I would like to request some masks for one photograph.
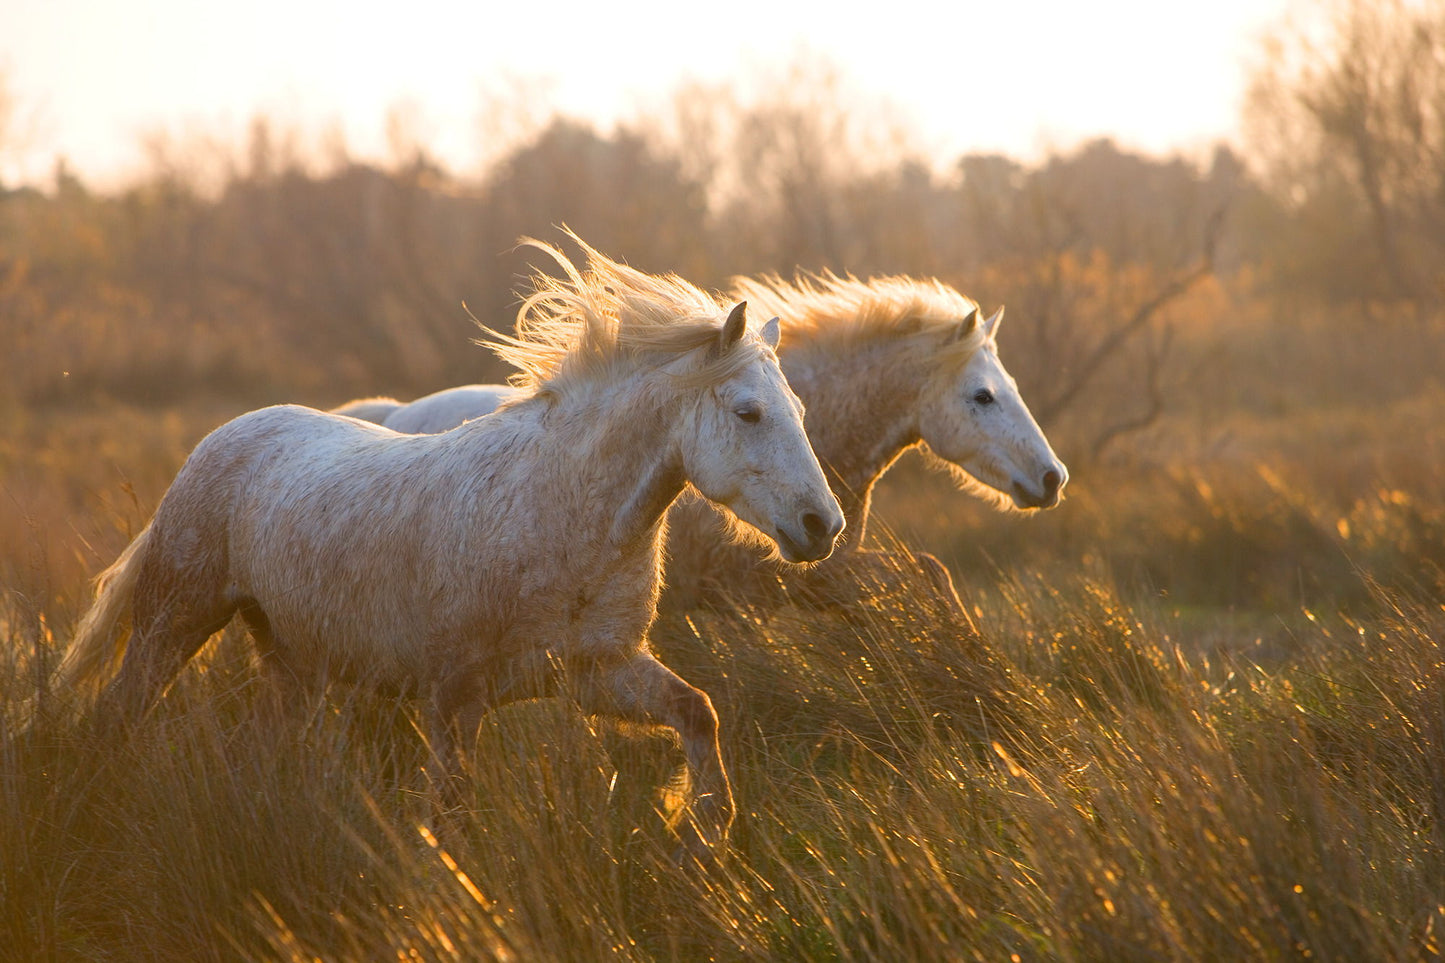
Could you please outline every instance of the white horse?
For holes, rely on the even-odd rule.
[[[403,403],[391,397],[377,396],[367,398],[355,399],[331,410],[332,413],[380,424],[393,412],[403,407]]]
[[[384,413],[380,419],[367,418],[399,432],[416,434],[433,433],[449,430],[469,419],[491,412],[504,402],[520,396],[521,390],[509,385],[468,385],[438,391]]]
[[[534,274],[513,338],[493,333],[492,349],[519,368],[525,399],[442,435],[406,435],[306,408],[279,406],[248,413],[215,430],[194,449],[145,529],[99,579],[98,595],[58,670],[61,688],[84,687],[120,667],[98,707],[105,718],[135,719],[153,703],[207,639],[240,612],[271,676],[312,696],[330,679],[354,680],[422,696],[434,749],[451,762],[456,737],[473,738],[483,714],[500,703],[564,691],[588,713],[677,730],[698,792],[691,842],[723,841],[734,809],[719,750],[716,714],[707,696],[664,667],[649,651],[647,633],[656,613],[665,512],[688,483],[770,538],[786,560],[809,561],[827,556],[845,521],[802,430],[802,407],[786,383],[773,349],[780,333],[777,319],[749,332],[742,303],[726,314],[720,302],[676,277],[649,277],[589,249],[584,271],[547,245],[531,241],[558,261],[566,278]],[[132,629],[127,648],[118,625],[128,607]]]
[[[448,431],[471,419],[489,414],[508,401],[525,396],[525,390],[508,384],[472,384],[443,389],[405,404],[388,396],[356,399],[331,409],[331,413],[344,415],[375,423],[399,432],[411,434],[432,434]]]
[[[845,537],[830,560],[807,571],[784,573],[796,594],[833,600],[855,593],[859,576],[886,583],[896,577],[899,560],[894,554],[862,550],[873,486],[904,451],[919,445],[952,471],[963,487],[1001,507],[1036,509],[1057,505],[1068,477],[998,357],[997,336],[1003,308],[980,322],[977,304],[938,280],[888,276],[865,281],[829,274],[786,282],[776,277],[735,279],[735,295],[788,320],[779,354],[788,380],[808,407],[807,432],[847,518]],[[755,553],[718,537],[725,523],[705,502],[683,497],[669,515],[668,599],[685,608],[740,587],[740,572],[752,572],[764,584],[776,584],[777,569]],[[515,390],[503,385],[475,385],[435,393],[413,417],[407,404],[385,416],[385,425],[411,431],[439,431],[488,412]],[[936,559],[921,553],[911,558],[960,612],[948,572]]]

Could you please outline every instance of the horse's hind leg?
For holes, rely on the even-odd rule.
[[[925,552],[874,550],[858,550],[829,561],[801,574],[797,581],[802,601],[823,606],[846,604],[856,601],[861,593],[900,600],[929,600],[938,611],[973,628],[973,621],[961,599],[949,571],[937,557]]]
[[[645,651],[624,662],[601,666],[581,678],[572,679],[580,705],[588,713],[641,724],[673,728],[679,735],[689,766],[695,792],[692,824],[685,840],[691,847],[704,849],[724,844],[734,815],[734,803],[718,740],[718,717],[707,694],[687,683]]]
[[[159,598],[138,592],[135,603],[134,628],[119,672],[102,695],[102,711],[110,718],[118,717],[128,724],[135,722],[150,709],[212,634],[223,629],[235,611],[235,605],[221,598],[187,597],[178,590]]]

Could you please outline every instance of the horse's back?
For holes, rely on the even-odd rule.
[[[476,384],[450,388],[425,396],[399,408],[387,415],[380,423],[393,430],[411,434],[436,433],[448,431],[471,419],[490,414],[501,404],[517,395],[519,391],[507,385]]]
[[[330,413],[354,418],[378,424],[382,424],[386,418],[403,406],[402,402],[387,396],[356,399],[334,408],[330,409]]]
[[[271,406],[247,412],[218,427],[203,439],[188,459],[183,474],[191,464],[210,465],[249,466],[248,470],[259,471],[278,460],[315,464],[321,463],[343,451],[373,445],[376,440],[396,435],[373,423],[297,405],[287,404]]]
[[[379,426],[294,405],[280,405],[250,411],[214,429],[191,452],[157,508],[156,522],[162,532],[185,531],[192,538],[228,543],[236,516],[255,510],[256,502],[284,497],[316,481],[316,476],[337,460],[338,453],[365,443],[363,439],[394,434]]]
[[[260,517],[281,513],[315,515],[317,525],[330,518],[345,519],[354,514],[373,514],[383,510],[386,493],[427,485],[429,477],[445,473],[436,463],[440,452],[424,438],[400,434],[374,424],[294,405],[279,405],[247,413],[222,426],[205,439],[193,455],[227,473],[244,472],[244,491],[238,492],[233,514]]]
[[[528,490],[533,443],[543,432],[535,411],[512,408],[506,417],[472,425],[462,432],[414,435],[297,406],[278,406],[245,414],[214,432],[201,446],[213,448],[223,472],[245,475],[231,508],[233,536],[272,541],[279,531],[290,541],[276,549],[294,554],[311,541],[327,552],[375,553],[379,560],[397,568],[426,568],[435,553],[463,549],[461,531],[483,540],[492,526],[466,527],[471,520],[501,516],[519,491]]]

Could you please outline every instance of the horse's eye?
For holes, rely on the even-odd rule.
[[[992,404],[995,399],[993,393],[987,389],[979,389],[973,396],[973,401],[980,406],[986,406]]]
[[[748,424],[754,424],[760,421],[761,415],[761,410],[757,407],[752,405],[748,405],[736,409],[735,413],[739,419]]]

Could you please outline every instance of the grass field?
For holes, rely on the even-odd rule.
[[[0,741],[0,958],[11,960],[1388,960],[1436,958],[1445,935],[1445,658],[1445,394],[1438,341],[1424,331],[1351,356],[1347,347],[1295,377],[1275,377],[1284,348],[1235,349],[1228,390],[1182,407],[1112,460],[1076,464],[1067,502],[1039,517],[992,514],[910,460],[890,474],[877,511],[902,545],[934,551],[952,568],[976,625],[956,622],[920,590],[827,611],[718,611],[664,616],[653,633],[661,660],[713,697],[740,812],[729,853],[708,869],[674,863],[667,785],[682,756],[669,741],[597,729],[559,703],[526,703],[491,714],[472,757],[466,813],[434,827],[413,707],[339,690],[299,729],[268,726],[248,641],[233,627],[184,674],[151,719],[123,740],[60,713]],[[148,515],[192,444],[242,407],[215,399],[173,408],[79,406],[5,411],[0,470],[7,510],[0,512],[0,698],[9,707],[37,695],[87,597],[86,578],[112,560]],[[1067,425],[1053,439],[1068,458]]]

